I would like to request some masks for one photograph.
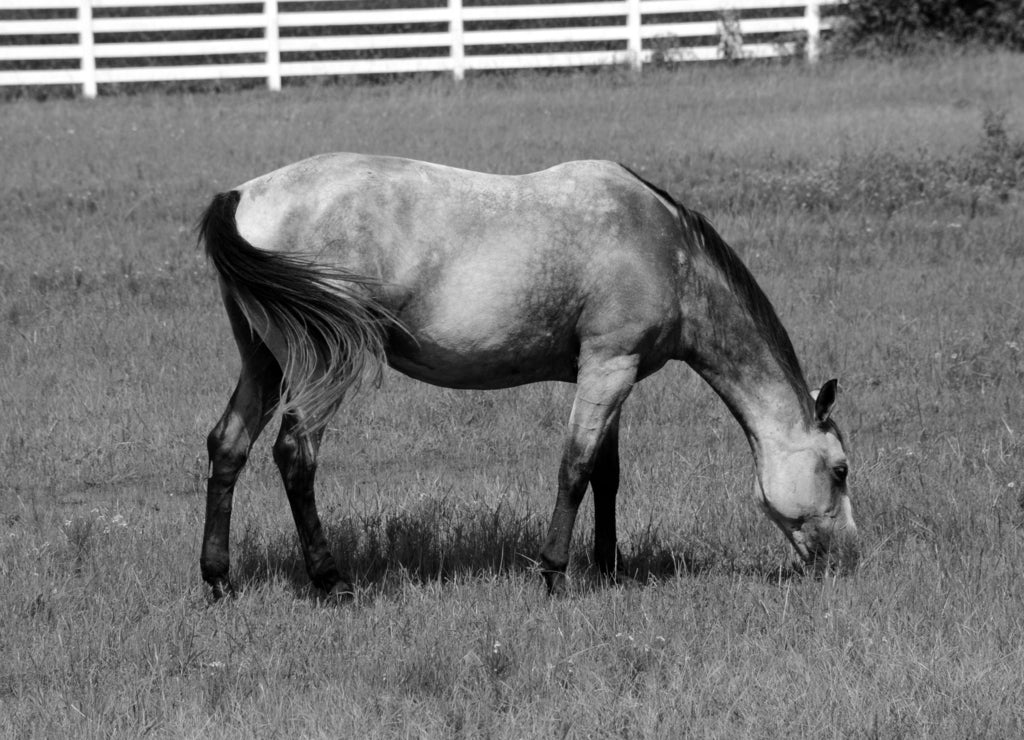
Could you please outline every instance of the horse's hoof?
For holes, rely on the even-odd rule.
[[[625,589],[638,589],[642,585],[640,581],[624,572],[616,572],[614,573],[608,574],[609,581],[614,586]]]
[[[356,598],[356,592],[355,588],[352,584],[343,581],[332,586],[330,590],[325,592],[322,599],[324,603],[331,605],[345,605],[353,603]]]
[[[228,579],[224,578],[211,583],[211,592],[213,601],[219,601],[226,597],[236,597],[235,589]]]
[[[568,579],[564,572],[554,571],[544,571],[543,575],[547,586],[547,590],[549,597],[559,597],[568,594]]]

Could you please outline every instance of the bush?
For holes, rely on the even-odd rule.
[[[912,53],[936,42],[963,44],[968,43],[1024,50],[1024,5],[1018,0],[906,0],[902,2],[887,0],[850,0],[844,11],[845,19],[837,38],[838,48],[856,51],[875,51],[890,54]]]

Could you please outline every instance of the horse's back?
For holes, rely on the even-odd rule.
[[[673,213],[653,193],[621,166],[603,161],[571,162],[529,175],[506,176],[480,173],[405,159],[335,153],[305,160],[243,184],[237,215],[240,234],[258,248],[302,252],[381,282],[379,300],[396,314],[409,331],[408,337],[396,336],[390,361],[404,372],[430,382],[459,387],[497,387],[547,379],[574,380],[580,344],[592,335],[657,332],[676,305],[671,279],[677,268]]]
[[[530,236],[548,244],[553,233],[578,237],[560,246],[574,246],[589,230],[611,227],[617,233],[652,207],[669,215],[640,181],[617,163],[598,160],[567,162],[538,172],[522,175],[496,175],[395,157],[337,153],[313,157],[284,167],[247,182],[235,189],[242,193],[237,215],[242,236],[260,248],[322,253],[323,239],[366,232],[377,242],[390,239],[406,241],[406,251],[417,245],[426,249],[465,248],[471,243],[477,249],[514,247],[531,248]],[[502,227],[515,223],[515,240],[502,240]],[[443,245],[437,241],[440,234],[450,241]]]

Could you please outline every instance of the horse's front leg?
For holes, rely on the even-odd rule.
[[[280,471],[296,526],[307,572],[313,584],[330,596],[348,600],[353,594],[353,587],[349,579],[343,576],[329,550],[316,507],[314,483],[322,431],[311,433],[300,431],[296,416],[290,413],[285,415],[280,432],[273,449],[273,454]]]
[[[546,538],[540,554],[540,565],[550,594],[559,594],[565,591],[571,537],[579,507],[593,473],[598,454],[609,433],[613,433],[621,406],[631,389],[636,377],[638,358],[634,355],[593,356],[581,354],[577,390],[569,423],[569,431],[560,466],[556,504]],[[602,498],[597,504],[600,520],[594,523],[599,527],[597,545],[604,549],[608,547],[608,524],[614,529],[614,515],[610,521],[607,515],[608,499],[606,490],[602,489]],[[614,531],[609,536],[614,550]],[[610,504],[614,508],[614,496]]]

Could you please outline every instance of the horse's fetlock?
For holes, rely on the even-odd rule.
[[[200,565],[203,579],[211,588],[212,596],[215,601],[227,596],[235,596],[235,590],[228,577],[229,569],[229,562],[227,556],[219,556],[215,557],[202,557]]]
[[[568,557],[553,557],[541,552],[538,558],[541,571],[546,574],[550,572],[559,572],[564,573],[568,567]]]

